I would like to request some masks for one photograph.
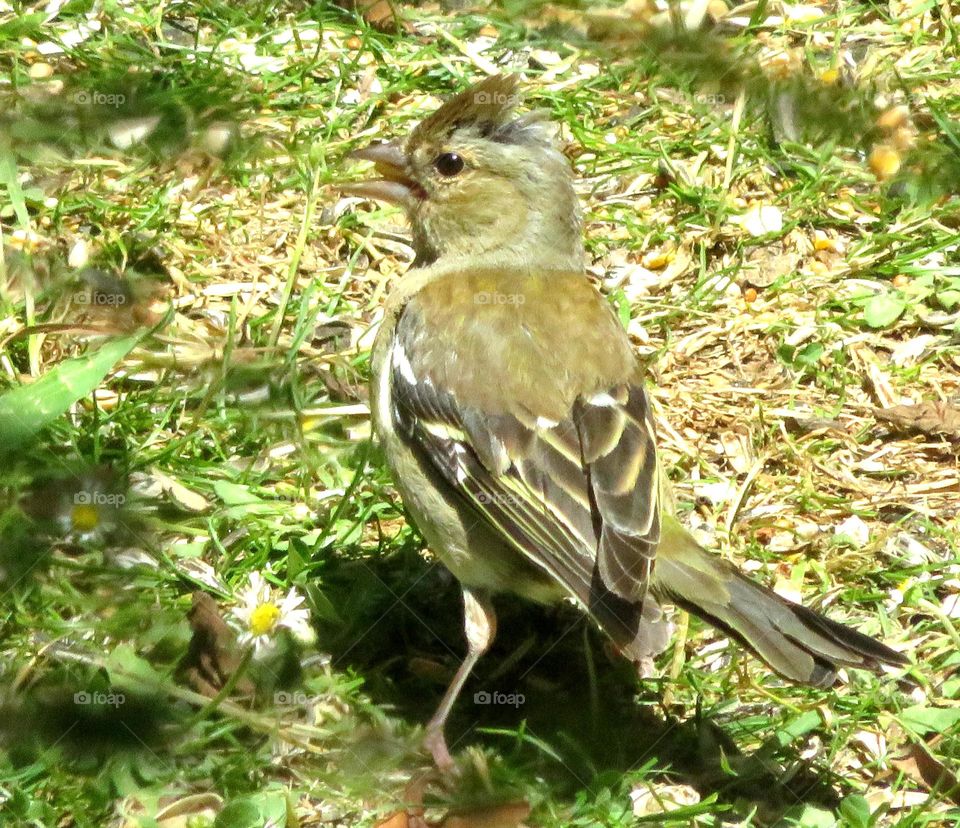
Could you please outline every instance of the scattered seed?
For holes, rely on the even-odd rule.
[[[900,154],[891,146],[887,144],[877,144],[870,153],[869,162],[870,169],[878,179],[882,181],[891,178],[900,170],[901,164]]]
[[[51,77],[54,73],[54,67],[47,63],[43,62],[39,62],[32,65],[28,72],[30,78],[36,80],[41,80]]]
[[[883,112],[878,118],[876,123],[879,128],[890,131],[897,129],[908,123],[910,119],[910,114],[908,108],[902,105],[898,105],[890,108]]]

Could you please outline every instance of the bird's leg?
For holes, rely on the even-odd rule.
[[[426,736],[424,742],[439,769],[446,773],[454,771],[455,765],[445,741],[444,728],[447,718],[475,664],[491,645],[496,633],[496,617],[493,607],[487,598],[464,588],[464,624],[468,647],[467,654],[446,691],[440,705],[426,727]]]

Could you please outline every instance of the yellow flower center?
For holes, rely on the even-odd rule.
[[[256,607],[251,614],[249,624],[250,630],[253,635],[258,636],[264,635],[273,631],[280,617],[280,609],[271,603],[265,603]]]
[[[95,530],[99,524],[100,518],[98,509],[95,505],[87,504],[77,504],[73,506],[71,513],[71,523],[74,530],[85,532]]]

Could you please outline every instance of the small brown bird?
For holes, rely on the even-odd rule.
[[[581,223],[569,165],[556,148],[540,114],[515,117],[516,79],[499,75],[484,80],[456,96],[417,126],[405,142],[374,145],[353,155],[373,162],[383,178],[344,188],[347,192],[403,205],[412,224],[416,261],[389,299],[373,351],[373,422],[402,498],[432,550],[463,584],[468,653],[428,726],[426,743],[439,767],[454,767],[442,733],[445,721],[474,664],[495,637],[495,616],[488,596],[506,590],[542,603],[572,598],[601,626],[628,659],[643,661],[665,648],[670,634],[657,601],[674,602],[733,636],[787,679],[827,687],[842,666],[872,669],[906,663],[902,655],[873,639],[781,597],[743,576],[733,565],[701,548],[674,516],[666,478],[658,464],[653,417],[643,388],[644,378],[622,325],[585,276]]]

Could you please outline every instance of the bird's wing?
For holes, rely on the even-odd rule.
[[[657,463],[652,415],[626,337],[603,300],[590,289],[577,307],[598,317],[580,347],[537,330],[564,308],[543,306],[555,301],[546,292],[537,295],[540,308],[495,308],[489,302],[456,323],[448,314],[452,296],[418,297],[401,312],[389,357],[393,426],[469,505],[512,546],[549,573],[588,608],[614,637],[624,642],[635,633],[660,534]],[[525,374],[535,364],[566,388],[533,390]],[[457,324],[458,357],[445,356],[436,334]],[[604,360],[604,369],[590,360]]]

